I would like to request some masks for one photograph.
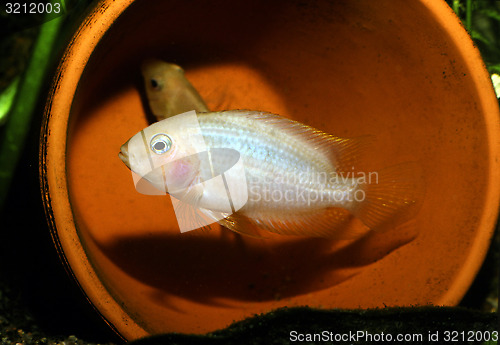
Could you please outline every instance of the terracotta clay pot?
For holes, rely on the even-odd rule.
[[[500,131],[498,106],[480,55],[451,9],[442,1],[431,0],[393,1],[319,1],[306,5],[293,1],[119,1],[105,0],[98,4],[74,36],[61,63],[48,104],[41,139],[41,178],[47,214],[58,250],[90,302],[119,334],[128,340],[161,332],[203,333],[223,328],[235,321],[283,306],[304,305],[323,308],[345,308],[422,305],[455,305],[463,297],[484,259],[494,228],[499,205]],[[372,234],[357,241],[330,241],[322,239],[275,236],[267,240],[240,237],[216,225],[203,236],[180,235],[169,197],[141,195],[135,190],[130,173],[117,156],[121,144],[148,124],[139,67],[142,60],[151,56],[182,65],[187,76],[212,110],[241,109],[267,110],[297,120],[342,137],[375,136],[365,165],[374,170],[407,161],[419,162],[424,173],[426,196],[412,225],[393,231]]]

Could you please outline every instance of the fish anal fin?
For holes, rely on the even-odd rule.
[[[218,220],[218,222],[221,226],[225,227],[234,232],[242,235],[249,236],[253,238],[261,239],[265,239],[266,237],[262,235],[255,223],[249,218],[237,212],[226,217],[222,219]]]
[[[248,218],[260,228],[277,234],[325,238],[335,240],[345,240],[356,239],[366,234],[369,230],[367,227],[351,222],[352,216],[348,210],[333,207],[303,214],[287,214],[276,217],[271,217],[266,215],[262,215]]]

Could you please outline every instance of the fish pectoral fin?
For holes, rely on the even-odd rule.
[[[352,215],[345,209],[332,207],[305,214],[282,214],[277,217],[271,217],[267,215],[257,215],[248,219],[258,227],[277,234],[316,237],[325,238],[335,240],[347,240],[359,238],[369,232],[369,228],[363,227],[361,228],[350,222]]]
[[[188,232],[195,230],[198,230],[202,232],[206,232],[210,230],[209,226],[212,222],[206,216],[203,210],[190,204],[176,199],[172,199],[172,202],[178,223],[181,233]]]
[[[194,207],[198,207],[200,201],[203,195],[203,187],[200,183],[195,185],[172,193],[169,192],[172,196],[180,201],[180,202],[188,204]]]
[[[213,219],[209,215],[208,216],[203,208],[198,207],[199,201],[201,198],[203,190],[200,186],[195,186],[190,189],[172,196],[172,202],[181,233],[199,229],[204,232],[210,230],[209,224],[214,223]]]
[[[224,218],[217,221],[222,226],[223,226],[236,233],[254,238],[261,239],[265,239],[266,237],[262,235],[254,222],[249,218],[237,212],[236,213],[228,215]]]

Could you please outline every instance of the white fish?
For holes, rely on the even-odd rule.
[[[196,115],[203,138],[209,149],[223,148],[239,153],[243,162],[248,198],[246,204],[235,213],[218,220],[220,224],[236,232],[254,236],[263,236],[259,229],[286,235],[299,235],[343,239],[358,237],[360,233],[353,233],[352,227],[344,227],[352,215],[360,219],[367,227],[366,231],[396,226],[414,214],[423,196],[423,185],[415,163],[400,164],[376,173],[376,180],[368,181],[366,175],[348,176],[340,172],[350,172],[364,144],[363,140],[339,138],[298,122],[265,112],[236,110],[231,111],[205,113]],[[192,135],[190,127],[177,127],[173,132],[165,119],[150,126],[133,137],[122,146],[119,156],[130,169],[130,161],[138,162],[131,168],[155,186],[184,201],[203,209],[205,213],[220,212],[218,200],[210,191],[204,189],[200,182],[210,178],[202,168],[203,162],[201,155],[191,154],[185,139]],[[212,155],[212,167],[226,164],[227,157],[220,155]],[[165,164],[161,168],[151,171],[151,160],[160,157]],[[170,181],[167,188],[165,180]]]

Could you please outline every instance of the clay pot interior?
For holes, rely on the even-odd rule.
[[[293,1],[223,1],[215,4],[209,1],[133,1],[130,5],[102,2],[81,29],[77,41],[97,32],[97,44],[88,61],[78,58],[86,44],[69,48],[68,63],[62,66],[61,78],[73,79],[75,87],[57,88],[48,127],[51,131],[48,139],[66,146],[66,158],[48,150],[47,163],[56,166],[47,181],[67,191],[50,188],[53,209],[57,236],[67,261],[89,299],[112,326],[127,339],[163,332],[205,333],[226,327],[234,321],[285,306],[305,305],[322,308],[345,308],[422,305],[455,305],[460,301],[481,264],[488,246],[498,208],[498,177],[492,174],[498,164],[498,108],[479,56],[449,8],[437,1],[363,1],[301,3]],[[425,180],[425,198],[411,226],[367,236],[357,241],[330,241],[324,239],[272,236],[268,241],[242,237],[212,224],[212,231],[201,235],[179,234],[169,197],[140,195],[134,188],[130,173],[117,156],[121,144],[149,123],[139,67],[142,60],[151,56],[179,64],[212,110],[237,109],[265,110],[286,116],[342,137],[374,136],[361,169],[370,171],[409,161],[420,164]],[[108,11],[122,13],[111,25]],[[106,34],[100,39],[95,27],[101,25]],[[81,77],[71,66],[85,66]],[[63,198],[69,199],[71,209],[65,208]],[[62,102],[72,107],[55,108]]]

